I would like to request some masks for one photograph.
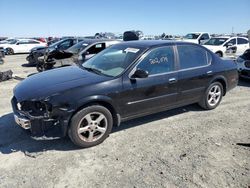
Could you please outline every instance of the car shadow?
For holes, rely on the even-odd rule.
[[[238,86],[250,87],[250,79],[240,78],[238,84]]]
[[[9,113],[0,117],[0,153],[4,154],[8,154],[20,151],[24,153],[25,155],[33,157],[42,152],[52,150],[63,151],[67,151],[81,149],[73,144],[68,137],[63,138],[59,139],[49,140],[36,140],[31,137],[27,132],[18,126],[16,124],[14,120],[13,113]],[[114,127],[111,134],[120,131],[132,128],[147,123],[160,120],[166,118],[187,112],[192,111],[201,111],[202,109],[196,105],[190,105],[184,107],[158,113],[151,115],[146,116],[142,118],[139,118],[122,123],[119,127]]]
[[[241,146],[246,147],[250,147],[250,143],[237,143],[235,144]]]
[[[25,63],[25,64],[20,65],[23,67],[36,67],[36,65],[34,64]]]

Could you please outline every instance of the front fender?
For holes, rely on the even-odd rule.
[[[76,105],[77,109],[78,109],[90,103],[98,102],[102,102],[106,103],[110,105],[111,105],[116,111],[117,107],[113,102],[113,101],[109,96],[101,95],[92,95],[94,96],[89,96],[82,98],[79,100],[78,100]]]

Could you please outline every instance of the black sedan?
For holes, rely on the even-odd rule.
[[[232,61],[221,59],[205,48],[196,44],[182,42],[168,41],[134,41],[117,44],[104,50],[93,57],[80,66],[73,66],[56,69],[33,75],[29,77],[16,86],[14,90],[14,96],[12,100],[12,104],[16,122],[25,129],[29,129],[34,136],[64,136],[68,134],[72,141],[77,145],[83,147],[90,147],[98,144],[102,142],[107,138],[111,131],[113,126],[117,126],[123,121],[194,103],[198,103],[203,108],[209,110],[216,108],[220,103],[222,98],[228,91],[236,86],[238,82],[238,74],[236,64]]]
[[[46,56],[46,61],[48,56],[50,52],[51,53],[57,52],[59,50],[65,50],[69,48],[83,39],[79,38],[66,38],[58,41],[54,40],[56,42],[50,44],[48,47],[36,47],[32,49],[31,50],[30,54],[26,57],[26,59],[29,63],[31,65],[39,65],[41,62],[43,65],[43,61],[39,61],[39,58],[44,56],[45,54]]]

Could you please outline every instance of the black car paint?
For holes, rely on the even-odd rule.
[[[28,64],[35,65],[38,63],[38,60],[39,62],[38,58],[43,56],[47,48],[48,47],[34,47],[36,48],[32,48],[29,54],[26,58],[26,60],[30,63]]]
[[[53,61],[45,62],[45,64],[49,64],[53,65],[53,67],[49,69],[56,68],[66,66],[70,66],[70,65],[82,63],[90,58],[83,52],[85,52],[90,48],[95,45],[101,43],[112,41],[112,40],[105,39],[107,40],[101,39],[84,39],[82,40],[71,47],[65,50],[59,50],[55,52],[54,53],[50,58]],[[71,51],[71,48],[75,47],[75,45],[80,45],[78,44],[82,44],[82,46],[79,46],[77,50],[75,51]],[[79,53],[82,53],[82,60],[80,60],[78,59],[79,55]],[[105,48],[104,49],[107,47],[104,45]]]
[[[56,40],[47,47],[36,47],[32,49],[30,53],[26,58],[26,59],[31,65],[35,65],[42,62],[39,62],[39,57],[46,55],[45,60],[47,60],[48,56],[50,57],[51,53],[53,57],[53,54],[57,53],[60,48],[58,48],[59,45],[68,40],[72,41],[72,45],[76,43],[79,39],[75,38],[67,38],[57,41]],[[48,54],[48,49],[51,52],[49,53]]]
[[[201,98],[207,87],[214,81],[220,81],[223,85],[225,92],[235,87],[238,81],[237,69],[235,63],[221,59],[208,50],[201,46],[199,47],[205,49],[211,56],[211,64],[203,67],[185,70],[179,70],[178,53],[176,45],[197,45],[183,42],[165,41],[141,41],[137,42],[129,42],[132,48],[139,45],[146,48],[144,54],[151,49],[163,46],[173,46],[175,49],[176,70],[174,72],[158,75],[150,76],[145,79],[132,79],[131,75],[135,70],[136,65],[143,55],[128,67],[123,74],[114,78],[96,74],[77,66],[66,67],[45,72],[34,75],[26,79],[16,86],[12,103],[14,113],[22,114],[31,119],[32,123],[31,133],[38,136],[45,135],[47,136],[55,130],[57,136],[65,136],[68,128],[71,117],[80,109],[90,104],[97,103],[103,105],[109,109],[113,116],[115,124],[119,125],[121,121],[123,121],[177,107],[198,102]],[[43,116],[34,117],[17,108],[17,104],[24,101],[38,101],[45,104],[46,110]],[[170,80],[175,77],[176,83]]]

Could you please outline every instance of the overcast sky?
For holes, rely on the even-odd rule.
[[[250,28],[250,0],[187,0],[121,0],[93,0],[91,1],[83,0],[0,0],[0,36],[24,37],[39,36],[74,36],[93,35],[98,32],[109,32],[122,33],[127,30],[141,30],[146,34],[161,34],[164,32],[170,34],[184,34],[195,31],[206,31],[212,33],[231,33],[233,26],[235,32],[242,32],[246,33]]]

